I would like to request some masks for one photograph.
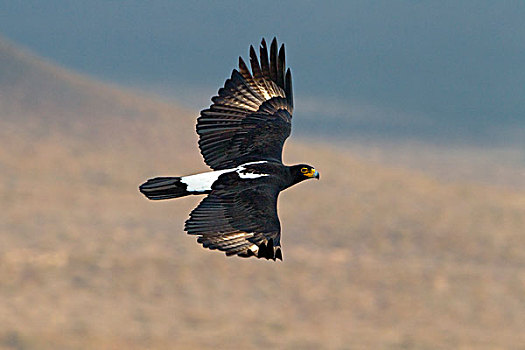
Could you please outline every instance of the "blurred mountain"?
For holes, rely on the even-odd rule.
[[[0,349],[147,349],[229,348],[336,349],[372,348],[377,349],[479,349],[512,348],[525,343],[525,240],[525,192],[472,183],[443,183],[415,171],[363,161],[343,147],[291,138],[285,148],[286,163],[306,161],[321,170],[321,182],[308,181],[282,194],[279,203],[284,261],[276,263],[251,259],[227,258],[222,254],[205,250],[183,232],[183,222],[200,197],[150,203],[139,194],[136,186],[152,175],[185,174],[206,170],[198,151],[194,126],[197,113],[92,80],[45,62],[0,40],[0,281]]]
[[[320,136],[330,140],[334,135],[379,139],[431,141],[443,145],[514,146],[525,149],[525,72],[522,68],[525,57],[525,7],[518,1],[505,2],[468,0],[451,3],[400,1],[338,1],[318,3],[293,0],[280,4],[278,10],[264,2],[223,1],[219,2],[128,1],[125,7],[121,2],[95,1],[64,3],[58,0],[48,0],[44,3],[30,1],[0,2],[0,32],[32,49],[69,67],[113,81],[164,91],[169,96],[180,96],[179,91],[215,91],[217,82],[226,78],[238,55],[246,56],[249,43],[257,45],[261,37],[271,38],[275,35],[287,45],[288,60],[293,70],[297,101],[296,115],[303,119],[294,127],[297,134]],[[206,99],[194,99],[198,106]]]
[[[28,144],[34,144],[60,133],[61,142],[75,142],[88,141],[100,147],[104,146],[108,147],[125,148],[128,142],[134,142],[139,137],[144,136],[144,142],[154,142],[157,138],[155,134],[148,137],[153,130],[147,127],[143,128],[143,124],[158,123],[162,120],[173,120],[170,116],[180,114],[189,117],[189,113],[181,108],[156,101],[103,84],[97,83],[85,77],[58,67],[16,47],[0,37],[0,111],[5,133],[7,128],[19,131],[27,137]],[[190,126],[194,121],[189,118],[181,118],[172,123],[179,125],[186,123]]]

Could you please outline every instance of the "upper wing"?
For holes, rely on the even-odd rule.
[[[265,160],[282,161],[282,149],[286,138],[290,135],[293,106],[292,84],[290,69],[286,70],[284,44],[277,52],[277,42],[275,37],[271,44],[269,57],[265,40],[263,39],[260,48],[260,65],[253,46],[250,47],[250,60],[252,72],[250,72],[243,60],[239,57],[239,71],[234,69],[230,78],[225,83],[224,87],[219,90],[218,95],[212,98],[213,103],[210,108],[202,111],[197,123],[196,129],[199,136],[199,147],[206,163],[215,170],[230,168],[250,161]]]
[[[206,248],[223,250],[227,255],[237,255],[243,257],[255,256],[259,258],[274,259],[282,259],[282,254],[280,248],[280,224],[277,214],[277,199],[279,191],[276,186],[265,184],[261,185],[247,185],[241,189],[222,189],[214,190],[191,212],[190,217],[186,222],[185,229],[188,234],[198,235],[198,241]]]

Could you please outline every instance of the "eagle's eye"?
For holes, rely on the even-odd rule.
[[[304,167],[302,168],[301,169],[301,173],[305,174],[306,173],[309,171],[308,168]]]

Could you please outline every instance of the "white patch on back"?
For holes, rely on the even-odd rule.
[[[240,170],[237,170],[237,174],[238,173],[240,178],[245,179],[252,179],[261,177],[266,176],[268,176],[268,174],[264,174],[246,173],[241,173]]]
[[[247,165],[258,164],[266,163],[268,161],[258,161],[254,162],[251,162],[243,164],[236,168],[236,171],[241,179],[252,179],[261,177],[266,176],[270,175],[268,174],[264,174],[250,173],[242,172],[246,170],[245,166]]]
[[[187,185],[187,191],[192,192],[203,192],[210,191],[213,183],[217,180],[219,176],[225,173],[233,171],[231,169],[224,169],[226,170],[221,170],[203,173],[182,177],[180,181]]]
[[[260,164],[267,163],[267,161],[263,161],[265,160],[261,161],[257,161],[245,163],[239,166],[239,167],[243,167],[247,165]]]
[[[187,191],[192,192],[203,192],[210,191],[213,184],[219,177],[221,175],[226,173],[235,171],[241,179],[253,179],[270,175],[268,174],[262,174],[248,173],[242,172],[246,170],[245,166],[248,165],[265,163],[268,161],[257,161],[243,164],[237,167],[238,168],[220,170],[209,172],[186,176],[182,177],[180,181],[187,185]]]

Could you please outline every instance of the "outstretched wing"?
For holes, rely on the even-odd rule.
[[[239,70],[234,69],[230,78],[225,83],[224,87],[219,90],[218,95],[212,98],[213,103],[209,109],[201,111],[196,128],[199,138],[199,147],[206,163],[212,168],[216,170],[231,168],[247,162],[260,160],[277,161],[282,162],[282,149],[286,138],[290,135],[293,106],[292,84],[290,69],[286,70],[284,44],[278,52],[275,37],[271,44],[269,56],[265,40],[263,39],[260,48],[260,64],[253,46],[250,47],[250,53],[251,73],[243,60],[239,56]]]
[[[259,258],[274,259],[282,259],[282,254],[280,248],[280,224],[277,213],[277,199],[279,191],[277,187],[269,184],[261,185],[246,185],[241,188],[222,189],[214,190],[191,212],[190,217],[186,222],[185,229],[188,234],[199,235],[198,240],[205,248],[223,250],[228,256],[233,255],[244,257],[254,256]]]

